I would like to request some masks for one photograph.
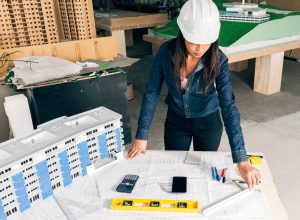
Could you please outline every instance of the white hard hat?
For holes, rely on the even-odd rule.
[[[196,44],[210,44],[214,42],[218,39],[220,28],[219,13],[218,9],[214,3],[210,0],[188,0],[182,7],[179,15],[177,21],[179,27],[185,39],[190,42]]]

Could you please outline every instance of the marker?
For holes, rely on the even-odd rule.
[[[222,180],[222,183],[225,183],[226,181],[225,175],[226,171],[226,168],[224,168],[223,167],[221,176]]]
[[[214,167],[211,167],[212,172],[212,176],[213,180],[216,180],[216,177]]]
[[[216,166],[215,168],[216,176],[216,180],[219,181],[220,181],[220,177],[218,173]]]

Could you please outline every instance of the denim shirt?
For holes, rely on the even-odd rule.
[[[182,117],[193,118],[202,117],[214,112],[221,108],[222,116],[230,144],[233,161],[235,163],[247,160],[247,158],[243,136],[240,124],[240,115],[235,104],[235,97],[233,93],[231,82],[231,77],[228,68],[228,58],[219,50],[220,71],[215,80],[215,84],[212,83],[207,89],[205,96],[202,91],[202,76],[204,72],[204,67],[203,62],[200,62],[193,73],[189,76],[187,86],[184,92],[178,88],[178,83],[180,87],[180,80],[175,81],[173,63],[173,56],[176,45],[176,38],[161,45],[153,62],[151,70],[144,93],[138,124],[136,139],[147,140],[150,126],[159,98],[163,82],[165,82],[168,88],[168,94],[166,100],[167,106]]]

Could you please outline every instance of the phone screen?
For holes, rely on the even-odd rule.
[[[172,192],[181,193],[185,193],[187,190],[187,177],[179,176],[174,176],[173,179],[172,188]]]

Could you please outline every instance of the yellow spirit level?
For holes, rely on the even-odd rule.
[[[116,198],[112,200],[112,203],[111,208],[114,210],[125,210],[146,211],[156,211],[177,212],[197,212],[201,209],[198,208],[198,201],[184,200],[168,200],[150,199],[146,199],[124,198]]]

